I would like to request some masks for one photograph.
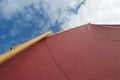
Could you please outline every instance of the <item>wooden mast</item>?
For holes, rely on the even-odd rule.
[[[33,45],[39,41],[51,35],[51,32],[48,32],[44,34],[33,39],[29,41],[19,45],[15,47],[7,52],[4,53],[0,55],[0,64],[4,63],[5,62],[10,59],[24,50]]]

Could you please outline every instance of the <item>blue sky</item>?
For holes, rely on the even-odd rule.
[[[0,53],[2,53],[6,51],[11,47],[26,41],[35,37],[47,31],[57,32],[63,30],[73,28],[73,27],[88,23],[103,24],[119,24],[120,22],[120,0],[0,0]]]
[[[73,14],[77,14],[78,10],[80,7],[84,2],[83,0],[67,0],[63,1],[55,0],[50,1],[44,0],[0,0],[0,53],[2,53],[10,49],[10,47],[11,47],[26,41],[39,35],[43,33],[48,31],[52,31],[53,33],[58,32],[62,30],[63,30],[61,26],[67,21],[67,17]]]

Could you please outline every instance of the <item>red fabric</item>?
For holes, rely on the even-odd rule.
[[[38,43],[26,50],[22,53],[6,63],[2,65],[0,65],[0,80],[120,80],[120,30],[120,26],[114,25],[98,25],[88,24],[77,28],[52,36],[49,38]]]

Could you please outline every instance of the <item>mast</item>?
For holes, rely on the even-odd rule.
[[[38,42],[43,39],[51,35],[51,32],[48,32],[46,33],[31,40],[29,40],[29,41],[22,44],[18,45],[14,47],[10,50],[9,51],[4,53],[0,55],[0,64],[4,63],[5,62],[18,54],[24,50]]]

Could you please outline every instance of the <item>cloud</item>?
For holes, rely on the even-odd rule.
[[[10,27],[8,31],[3,31],[8,33],[6,33],[5,37],[0,37],[3,38],[10,36],[11,40],[12,41],[14,42],[15,40],[20,42],[19,38],[20,39],[22,36],[23,40],[22,42],[29,39],[34,37],[39,34],[43,33],[50,30],[56,29],[56,27],[60,29],[58,31],[61,29],[68,29],[77,26],[87,23],[106,24],[119,24],[120,22],[120,0],[0,0],[0,19],[6,20],[8,24],[7,26]],[[1,26],[0,28],[2,27],[6,27],[6,25],[5,26]],[[9,39],[9,43],[11,43],[10,41]],[[25,37],[28,36],[30,37]]]
[[[49,27],[52,26],[56,25],[56,20],[57,22],[63,24],[61,25],[62,29],[66,29],[83,24],[87,23],[110,24],[119,24],[120,22],[120,4],[119,6],[120,1],[118,0],[83,0],[48,0],[11,0],[2,0],[0,4],[0,9],[1,13],[5,19],[11,19],[17,15],[19,13],[23,15],[25,21],[29,21],[34,19],[35,22],[36,20],[37,25],[40,25],[39,23],[42,23],[42,25],[47,24],[47,27],[49,24]],[[38,14],[43,14],[42,16],[48,20],[41,20],[44,18],[36,17],[39,15],[35,15],[35,14],[36,10]],[[74,10],[81,4],[81,5],[82,6],[78,8],[77,13],[74,13]],[[86,2],[82,5],[81,3],[84,2]],[[30,7],[32,6],[33,8]],[[32,9],[34,8],[35,10]],[[40,27],[42,26],[38,26]]]
[[[1,0],[0,4],[0,8],[1,14],[5,17],[3,18],[9,19],[13,17],[18,13],[20,13],[24,12],[25,7],[27,7],[38,2],[38,0]]]
[[[70,15],[71,11],[70,13],[69,9],[73,9],[76,8],[77,4],[78,6],[82,0],[81,1],[79,0],[50,0],[52,1],[46,0],[2,0],[0,4],[0,9],[1,13],[4,17],[6,19],[10,19],[12,18],[19,13],[23,14],[27,13],[25,12],[31,9],[30,6],[33,6],[35,10],[36,9],[39,13],[41,13],[45,14],[49,19],[50,17],[51,23],[52,24],[54,24],[57,19],[59,23],[60,22],[61,22],[66,19],[66,17]],[[34,13],[32,9],[31,13]],[[43,10],[44,12],[44,13],[42,12]],[[28,17],[30,17],[29,15]]]
[[[61,26],[61,24],[63,24],[67,21],[69,16],[74,14],[74,10],[78,10],[75,8],[78,8],[80,3],[84,0],[1,0],[0,3],[0,20],[6,24],[6,25],[0,22],[0,25],[3,24],[0,28],[5,27],[6,27],[6,30],[2,32],[6,32],[7,33],[1,35],[7,35],[5,36],[10,38],[8,39],[9,43],[11,43],[11,41],[15,41],[22,42],[31,38],[32,36],[32,38],[47,31],[51,30],[55,30],[59,31]],[[20,38],[25,38],[21,40]],[[28,36],[30,37],[25,37]],[[5,38],[7,39],[9,38]]]
[[[12,38],[13,37],[19,35],[24,29],[24,28],[28,27],[29,28],[37,28],[42,31],[40,31],[40,32],[37,30],[35,30],[32,35],[39,34],[37,33],[36,32],[36,31],[43,33],[43,32],[47,31],[52,27],[53,27],[57,24],[63,24],[68,21],[69,16],[74,15],[72,14],[76,14],[73,12],[78,10],[76,9],[80,7],[78,6],[85,0],[49,0],[51,1],[47,0],[1,0],[0,5],[0,13],[2,16],[2,18],[9,21],[14,20],[14,22],[9,32],[10,32]]]
[[[31,26],[31,24],[35,29],[35,27],[41,29],[42,32],[46,32],[44,31],[49,30],[50,27],[53,27],[57,24],[55,23],[60,24],[65,24],[65,22],[68,22],[69,17],[75,14],[74,11],[77,11],[77,8],[79,8],[79,5],[83,2],[85,1],[83,0],[1,0],[0,5],[0,14],[1,14],[3,19],[11,21],[12,20],[14,20],[14,22],[12,26],[10,32],[12,33],[10,33],[12,37],[18,35],[22,28],[22,27],[26,27],[30,28]],[[21,25],[23,26],[20,26],[19,27],[18,29],[18,26],[18,25]],[[32,25],[33,23],[35,25]],[[36,31],[35,32],[36,34]]]
[[[69,26],[65,28],[70,28],[76,26],[80,26],[78,25],[88,23],[103,24],[120,24],[120,7],[119,3],[120,5],[120,0],[86,0],[85,4],[80,7],[82,8],[79,8],[78,13],[79,14],[76,14],[70,15],[68,20],[64,25],[63,23],[62,27],[64,30],[65,26]]]
[[[66,22],[68,22],[69,16],[73,16],[72,15],[77,13],[77,11],[80,6],[80,4],[85,0],[0,0],[0,29],[4,27],[5,28],[1,33],[0,35],[3,41],[2,40],[0,43],[2,43],[3,46],[4,44],[4,48],[5,48],[6,44],[8,46],[6,47],[8,50],[8,47],[13,46],[19,43],[23,42],[41,34],[47,31],[52,30],[53,32],[60,31],[61,29],[61,25],[65,23]],[[2,46],[0,46],[0,53],[3,49],[1,49]],[[5,34],[3,33],[2,32],[5,32]],[[3,42],[5,43],[3,44],[2,42]]]

